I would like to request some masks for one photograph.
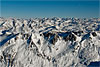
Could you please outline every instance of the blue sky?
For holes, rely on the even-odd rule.
[[[47,17],[70,17],[85,18],[89,18],[96,17],[96,18],[100,17],[99,14],[99,9],[100,9],[99,5],[99,1],[97,0],[86,0],[82,1],[76,0],[77,1],[73,0],[69,1],[70,0],[62,0],[64,1],[59,0],[51,1],[53,0],[46,1],[40,0],[34,1],[36,0],[17,0],[13,1],[9,0],[2,0],[1,3],[1,16],[4,17],[9,17],[24,18],[29,18],[42,17],[40,18]]]

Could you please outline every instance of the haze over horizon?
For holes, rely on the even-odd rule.
[[[84,18],[100,18],[100,15],[99,10],[100,12],[99,5],[99,0],[86,0],[88,1],[84,0],[80,1],[81,0],[73,0],[75,1],[71,0],[72,1],[66,0],[62,0],[64,1],[58,0],[53,0],[55,1],[49,0],[50,1],[42,0],[36,0],[38,1],[34,0],[14,0],[16,1],[8,0],[2,0],[0,1],[1,3],[1,8],[0,6],[1,12],[1,17],[6,17],[6,18],[10,17],[21,18],[34,18],[39,17],[37,18],[49,17],[47,18],[52,17],[69,17]]]

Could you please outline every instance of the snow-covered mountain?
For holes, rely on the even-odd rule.
[[[23,19],[7,18],[9,19],[1,18],[0,19],[0,67],[87,67],[90,63],[91,62],[99,62],[100,60],[100,19],[98,18],[93,18],[89,19],[83,18],[85,19],[75,18],[59,18],[53,17],[55,18],[39,18]]]

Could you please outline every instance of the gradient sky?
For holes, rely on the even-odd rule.
[[[72,1],[66,0],[61,1],[59,0],[52,1],[50,0],[48,1],[44,0],[46,1],[38,0],[37,1],[33,0],[34,1],[30,0],[29,1],[27,0],[18,0],[20,1],[16,0],[15,1],[7,0],[2,0],[1,2],[0,0],[1,4],[1,17],[9,17],[24,18],[28,18],[43,17],[41,18],[46,17],[70,17],[85,18],[90,18],[94,17],[96,18],[100,17],[99,11],[100,9],[99,5],[99,1],[97,0],[90,0],[92,1],[88,0],[83,1],[75,0],[77,1],[73,0],[75,1],[71,0]]]

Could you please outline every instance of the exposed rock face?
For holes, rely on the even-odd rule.
[[[94,37],[97,36],[96,32],[92,32],[92,34]]]
[[[0,67],[87,67],[90,63],[91,62],[99,62],[100,60],[100,34],[99,27],[100,23],[99,19],[91,19],[87,20],[83,19],[73,19],[75,22],[72,21],[72,18],[48,18],[24,19],[8,19],[0,18]],[[92,21],[90,24],[90,20]],[[94,26],[97,25],[98,27]],[[95,27],[97,28],[92,28]]]
[[[71,33],[69,33],[65,38],[64,36],[65,41],[69,41],[67,40],[71,41],[75,41],[76,40],[76,36],[75,36]]]

